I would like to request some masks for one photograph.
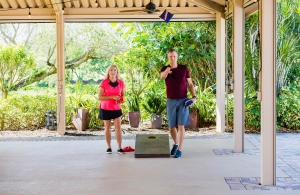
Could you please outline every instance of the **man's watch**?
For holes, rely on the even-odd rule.
[[[196,100],[196,96],[191,97],[194,99],[195,98]]]

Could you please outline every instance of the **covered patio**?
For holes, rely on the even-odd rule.
[[[103,136],[82,137],[74,136],[34,138],[0,138],[0,145],[1,158],[0,163],[0,194],[54,194],[58,195],[75,194],[131,195],[136,194],[150,195],[183,194],[220,194],[225,195],[240,194],[251,194],[294,195],[299,194],[300,186],[300,177],[299,156],[300,147],[297,143],[300,137],[299,135],[279,134],[276,139],[281,146],[277,153],[276,186],[261,186],[260,167],[261,152],[260,147],[260,135],[246,134],[245,139],[245,153],[234,153],[232,147],[233,135],[222,135],[213,135],[190,137],[185,140],[183,158],[179,159],[169,158],[135,158],[133,151],[121,156],[114,151],[110,155],[105,153],[106,144]],[[135,147],[135,136],[124,137],[123,145]],[[285,146],[283,145],[288,140],[290,144]],[[116,140],[111,143],[116,146]]]
[[[276,112],[275,102],[276,54],[276,0],[266,0],[258,2],[255,0],[193,0],[152,0],[158,9],[165,10],[166,9],[175,14],[172,21],[216,21],[217,28],[216,37],[217,99],[217,131],[224,132],[225,128],[225,64],[226,60],[225,51],[225,39],[226,35],[225,26],[225,19],[229,17],[233,18],[233,61],[234,71],[231,86],[234,91],[234,136],[232,141],[233,145],[233,152],[238,153],[244,153],[247,145],[244,134],[244,26],[245,18],[260,9],[261,49],[260,91],[258,91],[258,98],[262,101],[261,109],[262,107],[261,129],[262,135],[261,140],[261,181],[262,185],[276,185],[276,128],[275,130],[276,122],[275,118]],[[150,0],[89,0],[72,0],[68,1],[54,0],[1,0],[0,23],[19,22],[56,22],[57,52],[57,107],[59,119],[58,135],[64,135],[66,127],[65,123],[59,121],[65,121],[65,71],[64,67],[65,63],[64,46],[64,23],[69,22],[136,21],[162,21],[158,16],[157,12],[149,14],[143,11]],[[201,178],[195,182],[195,188],[201,185]],[[52,165],[59,169],[59,163],[56,162]],[[66,151],[65,144],[59,149],[63,148],[61,152]],[[186,174],[193,174],[193,170],[189,170]],[[197,166],[197,171],[201,170],[201,166]],[[215,180],[211,180],[211,185],[214,185]],[[233,165],[240,162],[232,161]],[[134,9],[140,12],[128,11]],[[238,164],[244,169],[244,165]],[[224,172],[228,168],[224,166]],[[203,161],[205,163],[212,162],[208,161]],[[112,176],[117,177],[117,173]],[[193,145],[192,140],[189,144]],[[116,185],[125,185],[116,183]],[[47,154],[52,151],[50,149]],[[107,163],[105,167],[109,166]]]

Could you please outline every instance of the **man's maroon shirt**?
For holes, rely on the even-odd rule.
[[[173,68],[171,69],[172,73],[167,75],[166,79],[165,80],[167,96],[167,98],[172,99],[180,99],[187,98],[187,78],[190,78],[190,74],[188,69],[185,65],[181,65],[177,64],[179,65],[175,68]],[[164,66],[161,70],[161,72],[165,71],[167,67],[170,67],[170,65],[166,66]]]

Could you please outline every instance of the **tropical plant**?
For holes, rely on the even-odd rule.
[[[74,92],[68,96],[67,107],[67,121],[68,123],[72,121],[74,125],[74,121],[80,108],[82,110],[87,110],[88,112],[85,116],[85,117],[80,118],[81,121],[85,126],[88,122],[88,126],[93,128],[97,125],[101,123],[97,121],[97,116],[96,112],[100,110],[98,109],[99,101],[96,95],[95,97],[95,95],[96,91],[92,88],[85,85],[82,82],[76,81],[74,88],[71,84],[69,87],[70,92]]]
[[[150,91],[145,93],[145,99],[142,104],[143,108],[150,114],[152,114],[161,115],[166,109],[166,102],[165,95],[161,93],[156,93],[154,89],[152,88],[151,87]]]
[[[247,98],[254,95],[259,89],[259,73],[261,70],[259,60],[260,45],[259,34],[258,14],[255,14],[250,17],[246,19],[245,32],[246,30],[245,45],[245,92],[246,98]]]
[[[277,93],[279,93],[281,88],[289,84],[289,79],[293,80],[293,77],[291,75],[291,70],[297,68],[298,72],[297,77],[299,77],[299,71],[300,65],[299,67],[300,57],[300,51],[299,47],[300,41],[299,34],[300,36],[300,26],[299,28],[300,20],[299,14],[300,6],[300,2],[296,0],[282,0],[278,2],[277,10],[278,8],[277,21]]]
[[[82,82],[76,81],[74,90],[74,94],[72,94],[68,97],[69,99],[69,103],[76,113],[76,110],[79,108],[83,108],[85,107],[85,103],[83,97],[86,93],[87,91]]]
[[[300,1],[296,0],[278,0],[277,3],[277,59],[276,70],[277,76],[276,91],[278,95],[282,87],[289,85],[292,82],[298,80],[300,73],[300,52],[299,48],[300,40],[299,36],[300,32]],[[246,19],[245,26],[245,92],[246,98],[254,96],[259,87],[259,74],[261,70],[260,60],[260,56],[259,13],[256,13]],[[229,43],[229,50],[231,47],[230,42],[232,41],[232,36],[226,36],[230,38]],[[229,20],[229,25],[232,25],[232,21]],[[231,54],[226,57],[230,58]]]
[[[131,112],[140,111],[140,105],[139,98],[137,96],[133,95],[134,96],[129,96],[125,99],[128,99],[126,100],[126,104],[128,108],[128,111]]]
[[[86,99],[84,99],[85,108],[88,109],[89,113],[88,116],[89,124],[89,128],[92,129],[98,128],[103,125],[103,121],[98,118],[100,109],[99,108],[99,101],[97,97],[91,94],[88,94]]]
[[[214,90],[215,85],[208,87],[206,87],[203,89],[200,87],[198,82],[196,82],[196,90],[195,88],[197,99],[195,103],[194,102],[194,107],[196,107],[198,111],[198,113],[199,119],[202,124],[205,123],[214,123],[216,120],[216,96],[214,93],[215,88]]]

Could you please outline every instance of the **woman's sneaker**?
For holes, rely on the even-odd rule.
[[[125,153],[122,148],[118,150],[117,153],[120,154],[125,154]]]
[[[108,154],[112,154],[112,149],[110,148],[108,148],[106,152]]]

